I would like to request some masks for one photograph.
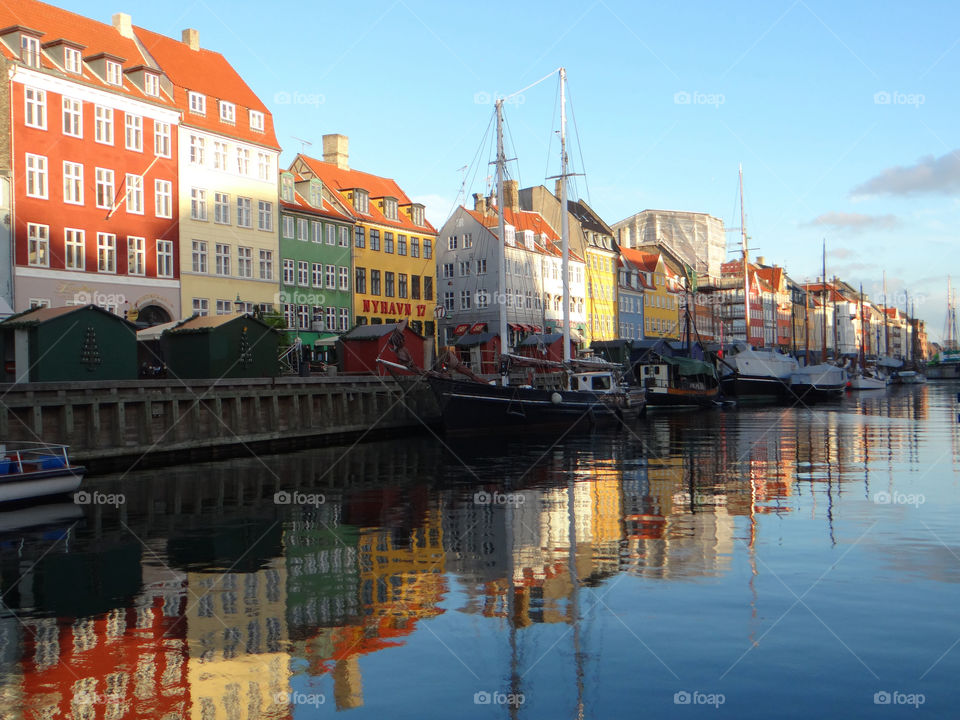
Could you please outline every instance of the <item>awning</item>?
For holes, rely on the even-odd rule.
[[[319,338],[314,341],[313,346],[316,347],[323,347],[334,346],[337,340],[337,336],[331,336],[329,337]]]
[[[518,332],[523,331],[523,327],[520,324],[516,323],[508,323],[508,327],[513,330]]]
[[[471,334],[476,334],[484,332],[487,330],[487,323],[483,322],[477,322],[470,327],[469,332]]]
[[[466,333],[470,327],[470,324],[458,324],[454,329],[453,334],[458,337]]]

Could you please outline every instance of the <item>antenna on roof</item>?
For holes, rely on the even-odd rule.
[[[301,146],[300,152],[303,153],[306,146],[312,146],[313,143],[309,141],[295,136],[290,136],[296,141],[300,142]]]

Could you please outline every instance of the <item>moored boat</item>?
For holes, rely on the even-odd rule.
[[[797,400],[803,402],[814,402],[833,399],[838,399],[842,397],[848,382],[847,372],[843,368],[827,363],[821,363],[815,365],[800,367],[793,371],[790,378],[790,391]]]
[[[868,374],[862,370],[850,379],[849,386],[851,390],[881,390],[886,389],[889,381],[887,377],[880,374]]]
[[[85,468],[71,463],[66,445],[26,442],[0,442],[0,503],[20,501],[49,496],[71,493],[78,489],[85,474]]]
[[[724,395],[735,397],[739,400],[772,402],[788,398],[791,394],[790,387],[792,374],[799,368],[797,361],[789,356],[771,349],[755,349],[743,343],[736,343],[724,356],[720,363],[720,386]]]

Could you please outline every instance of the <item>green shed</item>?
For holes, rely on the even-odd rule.
[[[137,378],[137,351],[135,326],[123,318],[93,304],[84,306],[50,307],[37,308],[13,315],[0,323],[0,349],[3,359],[3,382],[66,382],[88,380],[132,380]]]
[[[183,378],[240,378],[273,377],[279,374],[278,348],[280,333],[271,326],[249,314],[195,316],[164,332],[161,337],[161,345],[169,376]]]

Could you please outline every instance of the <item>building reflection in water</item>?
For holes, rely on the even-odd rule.
[[[752,553],[765,515],[794,512],[800,494],[811,493],[832,534],[833,503],[845,491],[887,481],[870,475],[885,463],[916,462],[919,440],[915,425],[929,413],[925,392],[889,395],[860,399],[854,409],[651,415],[638,433],[579,438],[558,449],[526,443],[457,449],[456,458],[428,439],[373,443],[346,455],[339,449],[130,474],[123,487],[128,502],[121,509],[85,508],[78,524],[54,523],[5,532],[0,543],[0,583],[8,610],[0,619],[0,700],[31,718],[192,718],[208,720],[291,718],[290,694],[300,687],[331,687],[328,704],[342,711],[364,705],[363,657],[403,645],[422,623],[443,614],[452,582],[464,589],[455,611],[508,622],[512,630],[579,621],[577,589],[603,584],[620,572],[663,581],[687,581],[729,572],[735,552]],[[292,490],[325,496],[317,505],[276,505],[274,492]],[[105,492],[119,490],[117,477],[93,480]],[[955,456],[960,441],[955,430],[951,435]]]

